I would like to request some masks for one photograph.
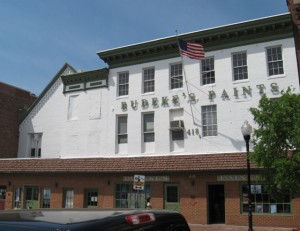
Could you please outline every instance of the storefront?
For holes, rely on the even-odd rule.
[[[120,159],[114,157],[114,163],[109,159],[83,159],[47,160],[43,159],[21,160],[5,160],[0,163],[0,175],[1,209],[70,208],[146,208],[146,198],[151,198],[152,208],[176,210],[183,214],[190,224],[212,224],[217,223],[235,225],[247,225],[248,214],[247,181],[245,167],[242,163],[245,157],[243,153],[235,154],[217,155],[204,155],[132,158],[123,159],[124,169],[118,169]],[[300,215],[300,198],[292,198],[287,195],[275,201],[267,192],[264,185],[260,180],[257,170],[252,166],[253,173],[252,178],[251,196],[253,207],[253,220],[254,226],[296,227],[299,223]],[[145,176],[140,189],[136,189],[135,176]],[[7,170],[13,165],[23,168],[22,173],[16,169]],[[226,161],[227,157],[232,159],[231,163]],[[128,170],[135,165],[136,170]],[[52,169],[46,169],[46,166],[53,166]],[[182,166],[190,166],[184,170]],[[62,166],[70,166],[63,170]],[[145,161],[149,163],[142,166]],[[211,161],[211,165],[206,164]]]

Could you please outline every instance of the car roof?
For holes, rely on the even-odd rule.
[[[70,209],[71,210],[63,209],[50,209],[48,210],[16,210],[1,212],[0,215],[0,221],[20,221],[45,222],[61,224],[70,224],[102,219],[111,218],[118,216],[124,216],[132,214],[144,213],[148,213],[151,211],[151,213],[157,214],[178,213],[172,211],[162,210],[120,210],[110,209],[106,210],[100,209],[82,209],[78,210]]]

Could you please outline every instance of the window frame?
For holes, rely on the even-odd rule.
[[[174,64],[170,64],[170,90],[177,89],[183,88],[183,67],[182,63],[172,63]],[[179,68],[176,68],[177,66]],[[174,70],[175,67],[176,69]]]
[[[143,93],[150,93],[155,91],[155,68],[153,67],[148,67],[143,69]],[[152,72],[153,70],[153,74]],[[152,73],[149,73],[150,72]]]
[[[118,75],[117,79],[118,87],[118,95],[119,97],[124,96],[128,96],[129,92],[129,71],[125,71],[123,72],[119,72]]]
[[[215,104],[211,104],[213,105],[205,105],[201,106],[202,125],[202,136],[204,137],[217,136],[218,134],[218,129],[217,110],[217,105]]]
[[[99,198],[99,194],[98,189],[94,188],[88,188],[84,190],[84,208],[97,208],[98,206]]]
[[[155,120],[155,116],[154,112],[146,112],[148,113],[143,113],[143,131],[143,139],[144,143],[153,142],[155,142],[155,125],[154,127]],[[152,129],[148,130],[146,130],[148,126],[147,125],[146,123],[153,123]],[[146,117],[151,115],[153,119],[152,121],[145,121]],[[151,124],[148,125],[151,127]]]
[[[42,136],[44,134],[40,133],[29,133],[29,157],[32,158],[41,158],[41,154]]]
[[[245,51],[240,51],[242,52],[238,52],[232,53],[232,65],[233,77],[233,81],[237,81],[248,80],[249,78],[248,73],[248,69],[247,52]],[[246,57],[241,57],[241,56],[245,56]]]
[[[119,144],[123,144],[128,143],[128,116],[127,114],[125,115],[118,115],[117,118],[117,143]],[[122,132],[121,129],[122,131],[120,124],[121,126],[120,119],[122,118],[126,118],[126,132]],[[123,140],[126,139],[126,141],[122,142],[120,141]]]
[[[272,215],[276,214],[280,214],[284,215],[293,213],[292,212],[292,199],[290,195],[284,195],[284,198],[283,202],[279,202],[275,199],[266,191],[264,189],[265,184],[263,183],[252,183],[251,186],[251,197],[252,213],[259,214],[264,214],[264,215],[268,214]],[[240,184],[240,207],[241,213],[247,213],[248,211],[248,183],[244,182]],[[278,212],[278,206],[281,206],[283,210],[282,211],[286,208],[290,211],[286,212],[282,212]],[[287,196],[289,201],[290,202],[285,202],[284,200],[287,200]]]
[[[146,199],[151,196],[151,191],[152,189],[151,184],[147,183],[145,184],[144,189],[143,191],[139,191],[138,203],[135,203],[136,197],[132,198],[131,199],[130,194],[135,195],[136,195],[137,191],[133,189],[133,183],[123,182],[122,183],[118,183],[115,185],[114,196],[114,208],[133,208],[131,207],[134,203],[134,206],[139,205],[138,208],[146,208],[146,203],[147,203]]]
[[[284,71],[283,58],[282,46],[281,45],[277,45],[277,46],[266,47],[266,59],[267,63],[268,77],[271,77],[280,75],[284,75]],[[280,50],[280,54],[276,53],[277,54],[273,54],[273,53],[269,55],[269,51],[276,49],[277,52],[279,48]],[[277,59],[271,60],[269,59],[270,57],[275,58],[274,56],[276,56]],[[278,72],[274,74],[275,70]],[[271,69],[272,71],[273,73],[271,73]],[[273,66],[276,65],[275,67]]]
[[[50,208],[51,204],[51,188],[43,188],[42,190],[41,207],[44,208]],[[49,195],[49,199],[48,197]]]
[[[63,190],[63,208],[74,208],[74,199],[75,193],[73,188],[66,188],[64,189]],[[66,195],[69,193],[67,192],[72,192],[72,195],[70,196]]]
[[[208,57],[201,61],[201,78],[202,76],[201,83],[202,85],[215,84],[216,79],[215,78],[215,61],[214,57]]]

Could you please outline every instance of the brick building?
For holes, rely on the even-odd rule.
[[[246,225],[248,218],[245,142],[241,133],[241,126],[246,119],[254,126],[249,108],[257,106],[262,93],[272,98],[280,97],[282,91],[291,86],[299,93],[299,83],[295,41],[293,35],[293,22],[290,13],[179,35],[180,39],[202,43],[205,48],[205,59],[200,61],[179,56],[176,36],[98,52],[99,57],[108,64],[108,68],[77,73],[69,64],[65,64],[26,113],[20,125],[18,158],[0,161],[0,190],[4,198],[3,209],[33,208],[145,208],[146,198],[151,197],[152,207],[176,210],[181,212],[190,223],[204,224],[221,223],[235,225]],[[260,177],[261,169],[251,165],[252,175],[251,197],[253,206],[253,226],[297,227],[300,222],[300,199],[287,195],[275,200],[265,191],[265,184]]]
[[[37,97],[31,93],[25,90],[0,82],[0,158],[16,158],[18,150],[19,124],[21,118],[21,114],[35,101]]]

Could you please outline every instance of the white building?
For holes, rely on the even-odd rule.
[[[248,210],[245,142],[241,133],[241,127],[245,120],[255,127],[249,108],[257,107],[262,94],[274,98],[281,97],[281,92],[290,87],[299,94],[299,80],[293,26],[290,13],[179,35],[180,39],[204,44],[205,59],[200,61],[180,56],[176,36],[146,42],[98,52],[99,57],[108,64],[108,68],[79,72],[67,63],[62,67],[24,116],[20,125],[18,159],[0,161],[0,192],[6,192],[5,209],[20,208],[104,208],[143,207],[146,198],[150,196],[153,208],[173,209],[182,212],[189,222],[198,224],[217,223],[247,225]],[[274,200],[264,189],[264,183],[257,176],[261,171],[252,163],[251,168],[253,176],[252,183],[256,190],[251,193],[254,214],[253,218],[254,226],[297,227],[300,219],[300,198],[292,198],[288,195],[282,200]],[[145,190],[137,191],[132,188],[135,174],[145,176]]]
[[[262,93],[272,98],[279,97],[281,92],[290,86],[294,88],[295,92],[299,92],[299,82],[294,40],[291,33],[286,33],[285,20],[289,15],[278,16],[251,21],[180,35],[182,39],[199,41],[205,46],[205,60],[201,61],[179,56],[179,52],[175,36],[100,52],[97,54],[108,63],[110,69],[103,69],[78,73],[67,64],[64,68],[64,72],[57,75],[25,118],[20,127],[20,141],[18,157],[66,158],[162,155],[224,153],[240,152],[244,150],[244,141],[240,131],[241,126],[246,119],[253,125],[252,117],[248,108],[257,106]],[[274,27],[270,33],[270,27]]]

